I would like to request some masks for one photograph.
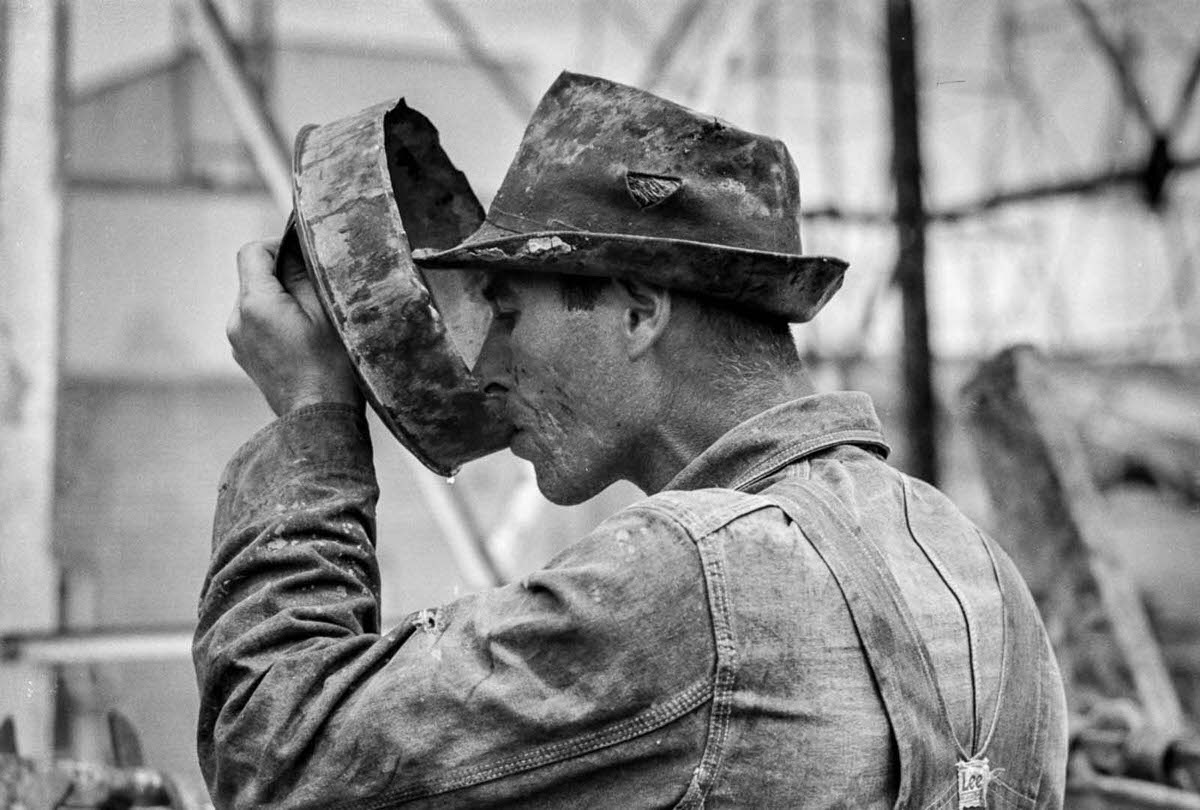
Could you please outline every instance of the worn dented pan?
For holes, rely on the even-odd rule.
[[[484,214],[466,180],[441,150],[436,130],[427,119],[401,101],[397,105],[381,104],[330,124],[305,127],[297,136],[294,154],[293,183],[296,228],[309,274],[358,374],[364,394],[387,427],[426,466],[438,474],[451,476],[462,464],[506,446],[510,430],[485,397],[471,371],[491,317],[471,274],[461,271],[431,271],[428,284],[411,260],[411,249],[419,247],[449,248],[479,226]]]

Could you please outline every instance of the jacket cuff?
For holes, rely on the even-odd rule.
[[[260,503],[276,491],[320,472],[341,472],[356,477],[373,477],[372,447],[365,413],[361,408],[341,403],[319,403],[297,409],[280,417],[257,433],[238,450],[224,470],[219,488],[218,511],[225,514],[237,507],[234,501],[244,504]]]

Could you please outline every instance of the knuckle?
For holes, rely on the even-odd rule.
[[[252,326],[262,325],[268,318],[263,306],[254,296],[245,296],[241,301],[237,311],[239,320]]]

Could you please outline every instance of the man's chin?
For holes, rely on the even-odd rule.
[[[549,501],[560,506],[573,506],[582,503],[600,492],[605,487],[595,486],[593,482],[582,480],[568,469],[554,463],[554,457],[540,452],[531,435],[526,430],[518,429],[514,434],[510,443],[510,450],[516,456],[530,462],[534,468],[537,484],[540,492]]]
[[[539,490],[544,497],[552,503],[558,506],[574,506],[582,503],[590,498],[594,493],[576,488],[565,487],[561,486],[561,481],[557,479],[549,480],[538,472],[536,478]]]
[[[572,506],[580,504],[597,494],[603,487],[596,488],[591,482],[578,480],[578,478],[563,471],[540,463],[535,459],[530,459],[533,463],[537,485],[542,495],[553,504],[560,506]]]
[[[520,428],[516,428],[509,440],[509,448],[514,455],[528,461],[533,461],[530,453],[531,447],[530,447],[528,434]]]

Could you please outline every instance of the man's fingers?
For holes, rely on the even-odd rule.
[[[275,274],[275,265],[279,244],[275,239],[266,241],[252,242],[242,246],[237,255],[237,263],[239,279],[239,296],[243,299],[256,292],[280,292],[282,288]]]
[[[294,293],[294,289],[298,282],[307,281],[307,272],[297,233],[295,228],[290,228],[278,246],[277,257],[277,275],[284,288]]]
[[[315,324],[325,321],[325,315],[309,276],[295,228],[289,230],[280,244],[277,261],[277,273],[282,286],[297,302]]]

